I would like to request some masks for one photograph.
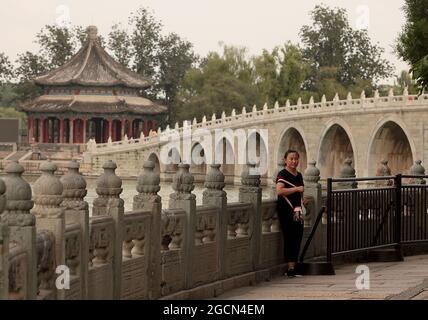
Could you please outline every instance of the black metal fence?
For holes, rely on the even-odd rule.
[[[428,176],[397,175],[385,177],[327,179],[327,261],[331,262],[333,255],[391,246],[399,247],[403,243],[428,241],[427,206],[427,186],[424,179]],[[357,184],[373,184],[364,188],[351,188]]]

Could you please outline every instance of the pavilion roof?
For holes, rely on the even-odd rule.
[[[133,88],[146,89],[152,85],[152,81],[128,69],[113,59],[101,46],[98,40],[97,29],[94,25],[88,28],[88,37],[86,42],[80,50],[67,62],[63,65],[42,75],[35,78],[34,82],[40,85],[53,86],[79,85],[84,86],[121,86]]]
[[[107,114],[111,113],[116,114],[121,113],[146,114],[161,114],[167,111],[166,107],[155,103],[143,97],[131,96],[120,96],[110,95],[112,96],[96,95],[42,95],[34,100],[24,104],[19,107],[18,110],[26,112],[61,113],[65,112],[88,113],[102,113]]]

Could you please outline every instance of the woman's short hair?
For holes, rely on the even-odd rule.
[[[285,159],[287,158],[289,154],[294,153],[296,153],[299,159],[300,157],[300,156],[298,152],[298,151],[292,149],[288,149],[285,153],[284,157]]]

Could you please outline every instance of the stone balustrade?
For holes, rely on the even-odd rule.
[[[194,119],[193,123],[186,122],[187,125],[180,127],[177,122],[173,129],[168,126],[163,130],[159,130],[153,135],[137,139],[125,140],[100,144],[96,144],[92,139],[88,144],[87,150],[93,154],[123,150],[139,149],[143,145],[146,147],[156,146],[160,143],[162,136],[167,136],[173,130],[181,135],[185,129],[193,131],[200,129],[210,129],[242,127],[246,123],[268,122],[275,119],[284,118],[288,119],[308,115],[313,116],[314,113],[323,114],[328,113],[337,114],[344,111],[349,112],[360,110],[370,110],[374,108],[393,108],[405,106],[409,107],[422,105],[426,105],[428,98],[428,94],[416,95],[410,95],[404,91],[402,95],[395,96],[391,89],[387,96],[380,97],[377,90],[373,97],[366,97],[363,91],[359,98],[353,98],[349,92],[346,98],[341,100],[337,96],[331,101],[326,101],[324,95],[320,102],[315,103],[312,97],[307,104],[302,104],[301,97],[296,105],[290,105],[288,99],[285,105],[280,107],[277,101],[271,109],[266,104],[259,110],[254,105],[251,112],[247,112],[246,107],[243,107],[241,113],[237,114],[234,108],[230,116],[226,116],[223,110],[222,117],[218,119],[214,115],[208,122],[205,115],[199,123]]]
[[[68,172],[59,179],[54,174],[56,166],[48,161],[41,167],[42,175],[34,185],[34,195],[26,181],[22,178],[23,168],[17,163],[11,163],[6,169],[7,177],[0,181],[0,298],[5,299],[142,299],[205,298],[214,296],[234,287],[248,285],[279,273],[283,265],[283,242],[274,199],[261,201],[260,175],[253,172],[255,164],[248,164],[242,171],[238,202],[228,203],[224,185],[225,178],[220,165],[211,165],[205,181],[202,205],[196,207],[196,197],[193,193],[194,179],[187,164],[180,164],[172,184],[174,191],[170,196],[169,208],[162,209],[159,194],[159,173],[154,172],[154,162],[145,161],[143,174],[139,177],[132,211],[124,212],[124,201],[120,198],[122,181],[115,173],[116,164],[110,160],[104,164],[104,172],[98,179],[95,199],[91,217],[84,199],[87,192],[85,180],[79,172],[79,164],[73,160],[68,166]],[[309,231],[321,205],[321,188],[316,164],[313,160],[305,173],[305,196],[309,198],[308,217],[305,221],[305,235]],[[320,237],[309,252],[313,255],[323,254]],[[420,163],[413,170],[422,174]],[[348,172],[350,163],[346,162],[344,171]],[[54,273],[59,266],[62,274]],[[57,287],[58,282],[65,286]]]

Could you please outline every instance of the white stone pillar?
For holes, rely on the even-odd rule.
[[[177,173],[174,175],[172,187],[175,192],[170,195],[169,204],[169,209],[183,209],[186,213],[186,228],[184,240],[184,251],[185,270],[191,270],[194,256],[196,216],[196,196],[192,192],[194,189],[194,177],[189,171],[190,164],[179,164]],[[193,281],[193,277],[192,272],[185,272],[185,284],[186,288],[191,288]]]
[[[148,282],[148,299],[157,299],[160,297],[161,279],[161,271],[160,267],[161,263],[160,257],[161,247],[161,216],[162,208],[161,197],[157,194],[160,189],[160,174],[155,172],[154,171],[155,166],[154,162],[149,160],[144,163],[144,173],[139,177],[137,187],[138,195],[134,196],[133,206],[133,210],[149,210],[152,212],[152,216],[150,230],[151,237],[149,251],[149,266],[147,274]]]
[[[8,225],[9,229],[10,241],[16,243],[26,251],[27,255],[27,261],[26,280],[27,286],[25,294],[25,299],[36,299],[37,295],[37,265],[36,242],[36,234],[35,219],[34,215],[29,212],[33,206],[31,186],[21,177],[25,169],[16,161],[9,163],[5,170],[7,174],[3,179],[6,186],[6,205],[4,213],[2,214],[0,223]]]

